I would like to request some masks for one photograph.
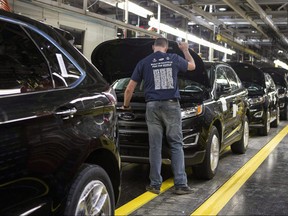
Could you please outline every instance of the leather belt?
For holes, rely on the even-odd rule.
[[[155,101],[162,102],[178,102],[178,99],[176,98],[172,99],[168,99],[162,100],[151,100],[146,102],[149,102]]]

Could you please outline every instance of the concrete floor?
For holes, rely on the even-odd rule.
[[[271,128],[269,136],[259,136],[251,130],[249,141],[249,148],[245,155],[235,155],[229,150],[222,155],[220,161],[216,176],[210,181],[199,180],[194,177],[191,169],[187,168],[188,182],[189,186],[195,191],[192,194],[179,196],[173,194],[170,189],[154,197],[149,201],[145,202],[142,196],[152,194],[145,191],[145,187],[149,182],[149,165],[137,164],[123,164],[122,185],[122,193],[116,209],[116,216],[119,209],[124,210],[125,214],[132,215],[183,215],[200,214],[195,211],[199,207],[205,210],[207,215],[207,209],[211,210],[211,214],[224,215],[288,215],[288,178],[288,154],[286,153],[288,149],[288,140],[287,131],[284,135],[284,138],[279,141],[274,149],[266,159],[262,156],[263,162],[255,172],[251,173],[251,177],[245,180],[242,185],[238,182],[234,182],[234,186],[238,187],[238,189],[225,189],[225,192],[220,192],[223,188],[226,182],[232,179],[239,170],[251,159],[255,159],[260,150],[274,138],[287,125],[288,121],[281,121],[278,128]],[[162,172],[164,181],[172,178],[170,166],[163,166]],[[220,193],[219,198],[213,201],[211,195]],[[220,209],[216,211],[212,208],[213,204]],[[207,208],[205,206],[205,201],[209,203]],[[139,204],[139,200],[145,204]]]

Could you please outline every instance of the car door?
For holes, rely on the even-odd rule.
[[[235,134],[236,137],[238,134],[237,132],[241,130],[243,122],[243,117],[245,116],[246,108],[245,100],[247,96],[247,90],[244,89],[240,80],[232,68],[228,67],[225,67],[226,76],[229,81],[231,88],[231,102],[232,104],[230,112],[232,112],[232,118],[229,120],[233,122],[232,131],[232,138]]]
[[[215,77],[216,87],[217,101],[221,108],[220,118],[222,122],[223,135],[223,139],[224,143],[231,137],[233,129],[234,122],[233,115],[233,103],[234,97],[235,96],[231,95],[231,90],[232,90],[228,79],[226,73],[226,66],[224,65],[218,65],[216,68],[215,72],[216,76]]]
[[[272,120],[273,119],[276,117],[277,113],[278,100],[276,86],[270,75],[266,73],[264,73],[265,77],[265,81],[266,89],[268,97],[270,110]]]
[[[103,114],[105,107],[109,100],[105,95],[97,92],[97,88],[90,88],[90,92],[84,88],[85,82],[89,82],[82,72],[67,58],[67,54],[58,49],[55,44],[45,37],[36,29],[20,25],[16,22],[0,19],[1,30],[0,45],[0,74],[1,78],[0,89],[0,129],[1,133],[0,142],[0,212],[19,213],[26,208],[46,208],[50,210],[56,207],[63,200],[67,184],[71,179],[81,159],[78,155],[85,155],[94,139],[100,136],[107,128],[104,119],[110,117]],[[49,203],[48,195],[59,202]],[[90,124],[82,124],[86,121],[90,121]],[[111,109],[106,112],[111,114]]]

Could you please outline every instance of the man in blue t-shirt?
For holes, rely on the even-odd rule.
[[[178,99],[180,99],[180,95],[177,83],[177,75],[180,71],[185,72],[194,70],[196,66],[194,60],[189,52],[189,47],[187,43],[179,43],[179,47],[183,52],[185,59],[176,54],[166,53],[168,48],[168,40],[164,38],[157,38],[154,43],[153,48],[154,52],[139,62],[135,68],[130,81],[125,91],[124,98],[123,109],[131,109],[129,105],[135,88],[143,79],[144,83],[146,108],[146,120],[148,128],[149,140],[150,184],[145,189],[159,195],[162,182],[161,170],[162,160],[161,152],[162,150],[162,141],[163,133],[165,133],[171,149],[171,164],[174,177],[174,193],[179,194],[187,194],[192,192],[191,188],[187,185],[187,176],[185,170],[183,144],[182,126],[180,105]]]

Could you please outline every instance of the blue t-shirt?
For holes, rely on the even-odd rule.
[[[178,72],[186,72],[188,67],[188,61],[176,54],[167,53],[163,53],[158,51],[158,52],[153,53],[148,56],[140,61],[136,66],[131,77],[131,79],[138,83],[144,80],[145,98],[146,101],[165,100],[177,98],[179,99],[180,95],[177,83],[177,76]]]

